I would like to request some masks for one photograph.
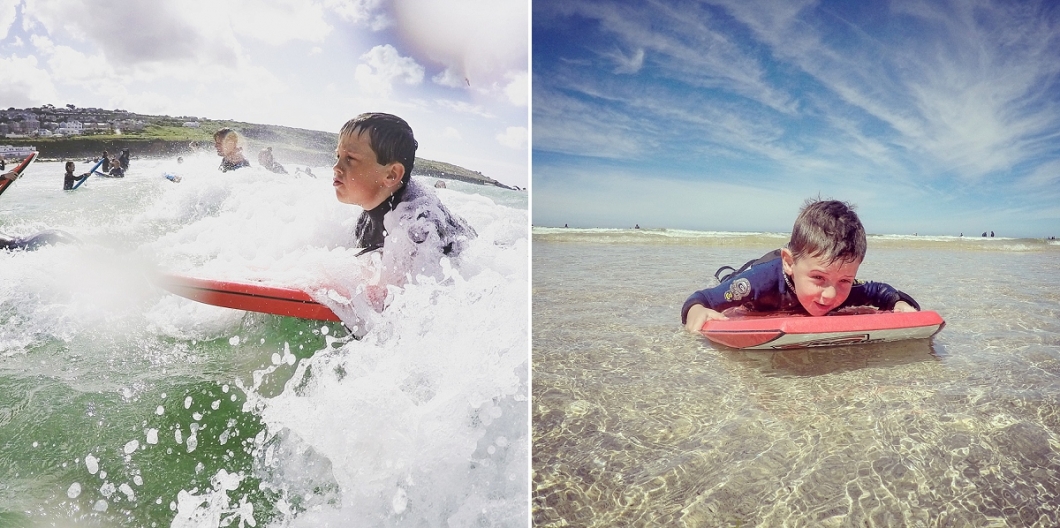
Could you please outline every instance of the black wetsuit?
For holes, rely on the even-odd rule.
[[[130,159],[128,150],[123,150],[121,154],[118,159],[120,166],[123,171],[127,171],[129,166],[129,161]]]
[[[427,189],[416,182],[410,181],[381,204],[373,209],[362,212],[355,227],[355,234],[358,246],[363,249],[359,254],[363,254],[383,247],[387,233],[384,227],[384,216],[392,211],[404,202],[415,202],[420,206],[412,211],[407,211],[410,240],[420,244],[428,238],[427,228],[436,231],[441,242],[441,254],[454,257],[461,251],[468,240],[477,236],[473,228],[461,218],[452,214],[437,198],[431,190]],[[430,210],[436,207],[443,218],[431,218]]]
[[[76,176],[72,173],[66,173],[64,179],[64,190],[72,190],[75,183],[82,181],[87,178],[91,174],[84,174],[80,176]]]
[[[681,312],[682,324],[687,323],[687,314],[691,307],[698,304],[719,312],[741,305],[755,312],[783,312],[806,313],[798,299],[790,280],[783,270],[779,249],[755,261],[746,269],[727,277],[717,286],[695,292],[685,301]],[[884,283],[855,280],[847,299],[836,309],[853,306],[872,306],[882,310],[892,310],[898,301],[904,301],[919,310],[919,304],[908,295]]]
[[[234,170],[245,167],[250,167],[249,160],[243,159],[237,162],[231,162],[227,159],[223,159],[219,167],[222,172],[227,172],[231,170]]]
[[[4,236],[0,236],[0,250],[34,250],[44,245],[64,243],[75,243],[80,242],[76,238],[62,231],[45,231],[29,237],[21,238],[8,238]]]

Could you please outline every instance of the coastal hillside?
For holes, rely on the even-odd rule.
[[[41,159],[77,159],[98,157],[103,150],[113,153],[128,148],[134,157],[168,157],[191,154],[199,151],[214,152],[212,133],[223,127],[233,128],[245,138],[247,157],[256,164],[257,154],[262,148],[272,147],[274,158],[284,165],[329,165],[333,162],[338,133],[228,120],[218,120],[189,116],[166,116],[139,114],[118,110],[47,105],[36,108],[0,110],[0,145],[33,146],[40,152]],[[478,172],[445,162],[417,158],[413,174],[501,187],[512,188]]]

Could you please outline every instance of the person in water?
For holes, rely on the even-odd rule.
[[[123,149],[118,157],[118,161],[123,173],[128,171],[130,159],[130,153],[128,149]]]
[[[287,174],[286,169],[279,163],[274,158],[271,146],[262,149],[259,151],[258,158],[259,164],[268,170],[275,173]]]
[[[401,227],[401,236],[408,237],[418,252],[429,247],[427,253],[437,254],[436,261],[442,256],[456,257],[477,234],[466,221],[450,212],[439,200],[432,189],[411,179],[418,144],[408,123],[399,117],[382,113],[364,113],[350,120],[342,127],[337,145],[333,184],[339,202],[361,206],[363,210],[355,226],[356,243],[361,250],[358,255],[380,250],[386,259],[386,245],[388,238],[399,235],[387,230]]]
[[[684,303],[681,313],[682,322],[689,332],[698,332],[708,320],[728,318],[721,312],[729,308],[742,307],[754,312],[794,312],[817,316],[825,315],[840,308],[858,306],[871,306],[881,310],[900,312],[918,311],[921,307],[912,297],[884,283],[859,281],[855,276],[865,256],[867,244],[864,228],[851,205],[838,201],[810,200],[802,209],[794,225],[789,243],[781,249],[774,251],[720,279],[720,285],[695,292]]]
[[[86,173],[79,176],[74,176],[75,164],[73,161],[67,161],[65,164],[64,190],[72,190],[75,183],[77,183],[89,177],[90,173]]]
[[[123,178],[125,174],[125,170],[122,165],[119,158],[111,158],[110,165],[110,170],[105,174],[111,177]]]
[[[218,155],[223,158],[219,168],[223,173],[245,167],[250,167],[249,161],[244,157],[238,133],[229,128],[222,128],[214,134],[215,147]]]
[[[106,174],[109,172],[111,165],[111,159],[109,154],[107,150],[103,150],[101,160],[102,158],[102,163],[98,169],[101,173]]]

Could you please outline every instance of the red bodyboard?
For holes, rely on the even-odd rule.
[[[706,322],[701,330],[702,334],[713,342],[734,348],[747,349],[782,349],[846,345],[929,338],[941,330],[945,323],[941,316],[933,311],[913,312],[881,312],[868,314],[838,315],[815,317],[796,315],[737,316],[726,320],[714,320]]]
[[[158,281],[159,285],[168,291],[186,298],[207,304],[235,309],[308,319],[327,321],[342,321],[329,307],[316,302],[309,294],[297,289],[266,285],[256,281],[223,281],[168,274],[160,277]]]
[[[0,196],[8,189],[15,179],[19,178],[30,164],[36,159],[39,154],[37,151],[33,151],[22,160],[13,170],[15,176],[11,180],[4,178],[0,180]],[[9,171],[0,171],[0,173],[6,174]]]

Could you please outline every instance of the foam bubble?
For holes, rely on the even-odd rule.
[[[98,459],[91,454],[87,454],[85,458],[86,467],[90,474],[96,474],[99,468],[98,463]]]

